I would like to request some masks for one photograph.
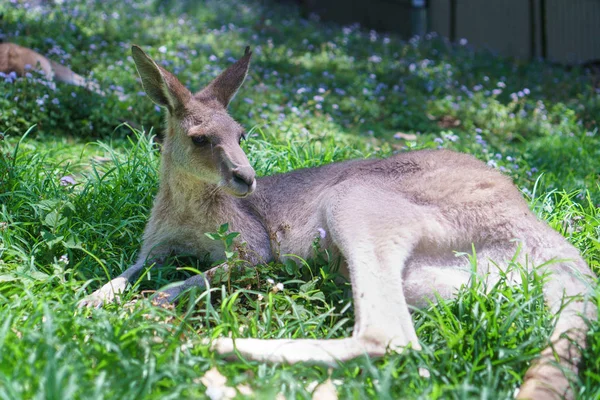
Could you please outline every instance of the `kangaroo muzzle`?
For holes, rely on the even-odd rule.
[[[223,168],[222,175],[223,181],[222,186],[231,194],[237,197],[245,197],[253,192],[256,187],[256,175],[254,170],[251,166],[245,154],[241,148],[228,152],[221,146],[222,168]]]

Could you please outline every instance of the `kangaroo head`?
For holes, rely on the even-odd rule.
[[[194,179],[219,186],[234,196],[244,197],[252,193],[256,186],[255,173],[239,144],[245,135],[244,129],[228,114],[226,109],[247,75],[251,53],[247,47],[244,56],[223,72],[202,90],[193,95],[176,77],[158,65],[135,44],[132,48],[132,54],[145,91],[154,103],[167,109],[167,130],[163,148],[163,160],[169,163],[169,168],[174,168]]]

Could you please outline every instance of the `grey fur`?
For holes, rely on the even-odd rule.
[[[138,262],[83,302],[94,306],[113,299],[142,268],[146,259],[159,259],[172,250],[215,260],[223,259],[223,247],[203,235],[227,222],[246,246],[245,258],[251,263],[267,262],[287,254],[311,257],[311,244],[322,229],[327,233],[321,244],[341,257],[352,284],[356,321],[352,337],[338,340],[298,340],[218,339],[212,347],[222,354],[239,353],[252,359],[273,362],[314,362],[334,365],[365,353],[376,357],[390,350],[400,351],[407,346],[420,347],[407,307],[425,305],[437,295],[450,299],[458,288],[472,278],[469,260],[455,253],[476,250],[478,259],[477,274],[494,283],[520,247],[517,261],[541,266],[538,271],[551,273],[544,294],[553,312],[558,312],[563,296],[583,296],[563,307],[549,346],[528,372],[518,397],[538,399],[573,397],[569,380],[553,362],[558,358],[561,367],[576,372],[580,348],[585,347],[586,318],[596,318],[597,308],[586,296],[596,279],[575,247],[532,214],[522,196],[508,178],[469,155],[442,150],[405,152],[384,160],[355,160],[256,179],[252,168],[238,143],[243,130],[224,110],[246,76],[250,57],[248,53],[194,97],[171,75],[159,68],[137,47],[135,59],[145,87],[158,104],[168,108],[167,131],[162,154],[161,183],[144,236]],[[511,278],[518,284],[520,278],[517,273]]]

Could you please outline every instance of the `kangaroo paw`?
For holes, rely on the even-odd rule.
[[[82,300],[78,304],[78,308],[87,307],[91,307],[98,308],[107,303],[111,303],[118,299],[118,295],[124,292],[128,284],[128,280],[123,277],[117,277],[106,284]]]

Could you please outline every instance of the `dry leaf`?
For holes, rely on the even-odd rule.
[[[313,392],[315,389],[319,384],[319,382],[317,381],[313,381],[309,383],[305,386],[306,391],[311,392]]]
[[[401,132],[397,132],[394,136],[395,139],[401,139],[409,141],[413,141],[417,140],[417,135],[415,134],[409,134]]]
[[[238,392],[242,395],[247,396],[252,396],[254,393],[252,389],[249,385],[245,384],[241,384],[236,387],[236,388]]]
[[[112,160],[111,158],[98,156],[93,156],[92,158],[91,156],[91,161],[96,163],[101,164],[109,162],[113,161]]]
[[[332,379],[327,379],[326,381],[317,386],[312,395],[312,400],[338,400],[337,392],[335,386],[331,380]]]
[[[234,388],[226,386],[227,378],[220,373],[216,367],[213,367],[204,374],[200,381],[206,388],[205,394],[212,400],[228,400],[234,398],[236,395],[236,391]]]
[[[438,125],[442,128],[446,129],[459,126],[461,125],[461,120],[455,117],[448,115],[446,115],[441,117],[438,121]]]

